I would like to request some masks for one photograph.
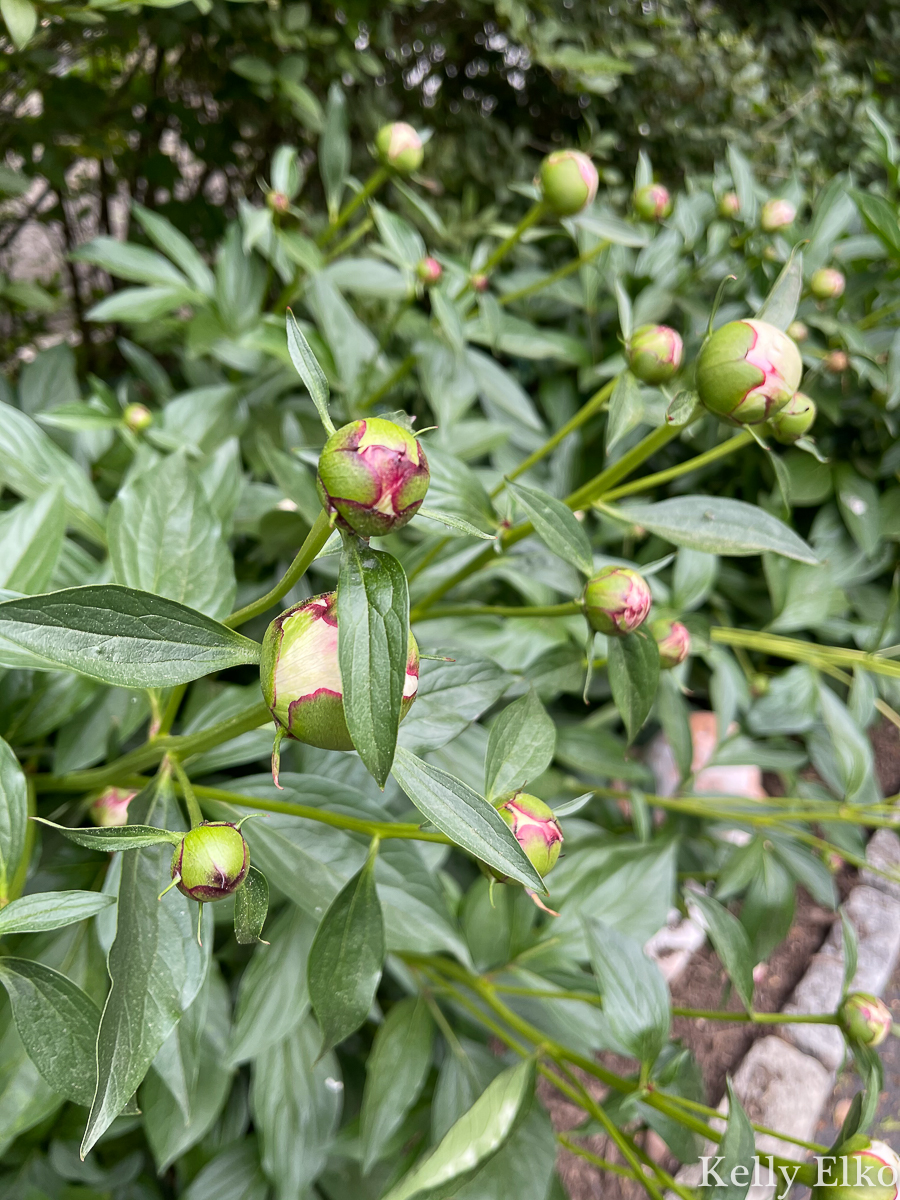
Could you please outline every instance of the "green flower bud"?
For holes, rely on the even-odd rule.
[[[266,193],[265,202],[272,212],[280,214],[287,212],[290,207],[290,198],[283,192],[271,190]]]
[[[734,191],[726,193],[720,197],[718,204],[718,215],[723,218],[728,219],[735,217],[740,211],[740,201],[738,196]]]
[[[89,816],[94,825],[102,827],[120,827],[127,824],[127,817],[128,807],[131,801],[138,793],[134,790],[129,790],[112,787],[107,787],[91,804],[89,810]]]
[[[761,423],[787,404],[797,389],[802,372],[802,362],[796,346],[786,334],[772,325],[754,318],[728,322],[705,341],[697,363],[697,386],[702,404],[715,415],[739,425]]]
[[[150,410],[144,405],[140,403],[130,403],[125,408],[123,414],[123,420],[127,428],[134,433],[143,433],[153,422],[153,416]]]
[[[686,627],[680,622],[661,618],[653,621],[650,626],[650,631],[658,646],[661,669],[671,669],[681,664],[689,654],[691,645],[690,635]]]
[[[338,635],[336,593],[332,592],[310,598],[285,611],[270,624],[263,641],[260,668],[262,694],[277,725],[295,740],[327,750],[350,751],[354,749],[344,714],[342,681],[338,657]],[[417,643],[410,632],[401,716],[405,716],[415,699],[418,685],[419,657]]]
[[[847,370],[849,366],[849,358],[845,351],[841,350],[832,350],[825,354],[823,361],[826,369],[835,374],[840,374]]]
[[[763,231],[771,233],[790,226],[796,218],[796,208],[792,203],[784,199],[773,199],[768,201],[763,205],[760,216],[760,225]]]
[[[598,174],[589,157],[580,151],[568,149],[553,152],[542,160],[537,181],[541,188],[544,203],[559,217],[566,217],[580,213],[592,203],[596,196],[598,185]]]
[[[370,418],[352,422],[331,433],[318,460],[317,490],[324,508],[330,513],[336,513],[340,525],[364,537],[383,536],[406,525],[422,504],[428,488],[430,474],[424,452],[415,437],[397,424],[381,418]]]
[[[416,268],[416,273],[419,280],[423,283],[429,286],[434,286],[440,282],[443,272],[441,265],[435,258],[429,256],[420,260]]]
[[[642,624],[648,615],[652,600],[650,589],[643,577],[631,568],[620,566],[608,566],[603,568],[587,583],[584,594],[585,614],[590,625],[596,631],[611,636],[621,636],[632,632]]]
[[[841,1152],[840,1147],[834,1159],[823,1158],[820,1164],[824,1185],[813,1189],[811,1200],[896,1200],[900,1194],[900,1158],[887,1144],[879,1141],[871,1141],[867,1146]]]
[[[489,287],[489,279],[486,273],[476,273],[471,276],[470,282],[474,291],[478,293],[483,293],[487,291]]]
[[[842,1027],[850,1039],[868,1046],[876,1047],[882,1044],[890,1034],[893,1026],[892,1014],[886,1003],[874,995],[859,992],[850,994],[841,1007],[839,1015]]]
[[[652,183],[639,188],[635,193],[633,199],[634,207],[637,214],[643,221],[659,221],[669,216],[672,210],[672,205],[668,189],[657,183]]]
[[[249,849],[240,831],[235,825],[225,822],[204,822],[186,834],[173,855],[171,871],[173,879],[178,879],[177,889],[193,900],[207,902],[223,899],[242,885],[249,871]]]
[[[810,281],[810,288],[815,299],[826,300],[839,298],[845,290],[846,280],[842,272],[836,269],[824,267],[813,272]]]
[[[790,338],[797,343],[801,343],[807,340],[809,336],[809,330],[806,324],[798,320],[791,322],[787,329],[787,333]]]
[[[512,830],[517,841],[538,873],[543,877],[553,868],[559,857],[563,836],[559,825],[551,809],[537,797],[523,792],[518,792],[497,807],[503,819]]]
[[[627,349],[629,365],[633,374],[642,381],[649,384],[659,384],[672,378],[680,367],[683,355],[683,340],[676,331],[667,326],[647,324],[639,327],[633,334]]]
[[[766,428],[775,439],[785,445],[793,444],[805,435],[815,422],[817,412],[815,403],[810,397],[798,391],[781,410],[773,415],[767,423]]]
[[[407,123],[398,121],[383,126],[377,133],[375,143],[378,153],[383,162],[403,174],[408,174],[417,170],[421,165],[424,155],[423,143],[417,131]]]

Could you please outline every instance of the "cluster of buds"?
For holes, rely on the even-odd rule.
[[[681,366],[683,355],[683,340],[675,330],[663,325],[646,324],[635,330],[627,346],[627,356],[631,371],[639,379],[647,384],[656,385],[667,381],[675,375]]]
[[[587,582],[583,597],[584,611],[591,628],[608,636],[624,636],[633,632],[643,624],[649,613],[652,601],[650,589],[643,577],[631,568],[620,566],[609,566],[603,568]]]
[[[384,125],[378,132],[375,139],[376,150],[383,163],[402,174],[408,174],[418,170],[422,163],[424,155],[423,143],[417,131],[407,123],[399,121]]]
[[[171,877],[182,894],[201,903],[222,900],[234,892],[245,882],[250,866],[248,846],[237,825],[225,822],[203,822],[186,834],[175,849],[171,866]]]
[[[836,299],[843,294],[846,284],[846,279],[842,272],[834,268],[822,267],[813,272],[810,281],[810,289],[814,297],[821,301]]]
[[[127,825],[128,815],[128,807],[137,793],[136,791],[107,786],[94,800],[91,804],[88,811],[90,819],[94,825],[101,827],[121,827]]]
[[[762,423],[786,406],[798,388],[802,372],[802,361],[797,347],[787,334],[767,322],[752,319],[728,322],[708,338],[701,351],[697,365],[697,388],[702,404],[715,415],[738,425]]]
[[[740,201],[738,196],[734,191],[723,194],[719,199],[717,207],[718,215],[723,218],[728,219],[734,218],[740,211]]]
[[[817,1186],[812,1191],[811,1200],[896,1200],[900,1195],[900,1158],[890,1146],[880,1141],[870,1141],[866,1136],[858,1135],[842,1146],[836,1147],[833,1154],[819,1158]]]
[[[591,205],[596,197],[599,181],[597,171],[589,157],[581,151],[567,149],[551,153],[542,161],[536,181],[540,186],[544,205],[559,217],[568,217],[578,214]]]
[[[327,440],[319,459],[317,479],[318,494],[325,510],[334,515],[341,526],[363,537],[384,536],[403,527],[417,512],[427,492],[430,476],[427,460],[421,446],[412,434],[398,425],[382,418],[371,418],[352,422],[336,430]]]
[[[672,210],[672,202],[667,188],[661,184],[655,183],[650,183],[639,188],[634,192],[633,202],[635,211],[640,218],[645,221],[660,221],[669,216]]]
[[[690,634],[686,627],[680,622],[663,618],[659,618],[650,623],[650,631],[657,644],[661,669],[672,669],[681,664],[688,656],[691,646]]]
[[[763,205],[760,216],[760,226],[763,231],[769,233],[776,232],[791,225],[795,220],[797,213],[796,207],[789,201],[785,199],[773,199],[768,201]]]
[[[790,445],[796,442],[806,435],[816,420],[817,412],[815,402],[809,397],[798,390],[783,408],[772,416],[766,424],[766,431],[780,443]]]
[[[498,804],[498,812],[509,827],[534,868],[543,877],[555,866],[560,853],[563,837],[559,824],[549,806],[537,797],[520,791]]]
[[[891,1033],[893,1026],[893,1018],[890,1009],[879,997],[865,993],[851,993],[842,1004],[839,1014],[841,1026],[850,1040],[869,1046],[876,1047],[882,1044]]]
[[[416,273],[418,280],[427,286],[435,286],[440,282],[443,272],[441,265],[434,257],[429,256],[420,260],[416,267]]]
[[[278,727],[292,739],[326,750],[349,751],[354,749],[344,714],[343,687],[338,656],[338,631],[336,593],[332,592],[310,598],[285,611],[271,623],[263,640],[260,667],[261,685],[264,699]],[[419,657],[417,644],[410,632],[400,719],[405,716],[415,699],[418,686]]]

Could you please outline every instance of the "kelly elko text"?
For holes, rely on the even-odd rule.
[[[803,1164],[792,1166],[782,1164],[776,1167],[773,1156],[761,1157],[755,1156],[751,1165],[737,1165],[722,1173],[723,1156],[700,1156],[703,1173],[699,1186],[706,1187],[716,1185],[724,1188],[728,1182],[735,1186],[776,1186],[776,1200],[785,1200]],[[858,1156],[834,1156],[823,1155],[813,1157],[817,1170],[815,1187],[897,1187],[900,1182],[897,1169],[886,1164],[877,1169],[872,1163],[865,1167]],[[777,1190],[783,1182],[783,1190]]]

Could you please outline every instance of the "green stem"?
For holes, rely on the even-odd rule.
[[[187,689],[188,684],[181,684],[172,689],[163,712],[159,727],[155,734],[157,738],[169,734],[176,718],[178,710]]]
[[[449,605],[431,609],[415,619],[420,622],[452,616],[489,615],[508,617],[554,617],[575,615],[582,612],[582,605],[578,600],[555,605],[539,606],[499,606]]]
[[[567,1150],[602,1170],[626,1179],[636,1179],[637,1177],[634,1171],[601,1157],[572,1141],[570,1136],[566,1134],[557,1134],[557,1142]]]
[[[191,782],[177,756],[169,754],[168,760],[172,765],[186,804],[192,830],[203,823],[203,816]]]
[[[481,272],[487,275],[498,265],[515,246],[527,230],[539,221],[544,214],[544,206],[542,201],[536,201],[526,213],[515,228],[500,244],[488,258],[481,268]]]
[[[806,662],[814,666],[821,664],[852,668],[857,667],[896,678],[900,677],[900,665],[882,656],[845,648],[823,646],[777,635],[747,630],[715,626],[711,631],[713,641],[747,649],[790,660]]]
[[[752,435],[746,432],[737,435],[710,450],[673,467],[647,476],[604,493],[603,500],[610,503],[622,497],[650,490],[681,476],[702,468],[710,463],[729,455],[753,441]]]
[[[375,226],[372,216],[368,216],[357,225],[340,241],[333,247],[325,257],[325,264],[330,263],[341,256]]]
[[[746,1012],[734,1012],[673,1007],[672,1012],[673,1016],[734,1022],[777,1025],[784,1024],[814,1024],[839,1025],[840,1021],[836,1014],[801,1014]]]
[[[499,299],[500,305],[506,305],[528,297],[540,291],[569,276],[588,263],[609,247],[610,243],[604,240],[599,242],[590,250],[585,252],[556,270],[529,285],[504,294]]]
[[[618,460],[574,492],[565,501],[568,507],[575,509],[584,508],[595,499],[604,495],[617,483],[631,473],[640,465],[668,443],[680,435],[688,426],[664,425],[653,431],[628,451]]]
[[[378,166],[363,186],[348,202],[339,213],[333,222],[317,237],[316,241],[319,246],[324,246],[346,223],[358,208],[380,189],[390,176],[389,170],[383,166]]]
[[[417,360],[415,354],[409,353],[400,363],[397,367],[374,392],[360,402],[357,407],[362,411],[367,411],[387,394],[404,378],[410,373]]]
[[[280,581],[262,597],[225,618],[223,624],[231,628],[235,628],[257,616],[265,612],[284,597],[301,578],[326,543],[331,533],[331,528],[327,514],[323,511],[318,516],[291,565]]]

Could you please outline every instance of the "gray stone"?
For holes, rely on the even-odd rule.
[[[900,837],[890,829],[880,828],[874,834],[867,845],[866,858],[873,867],[896,877],[896,881],[892,879],[888,879],[872,870],[863,869],[860,876],[861,882],[900,900]]]

